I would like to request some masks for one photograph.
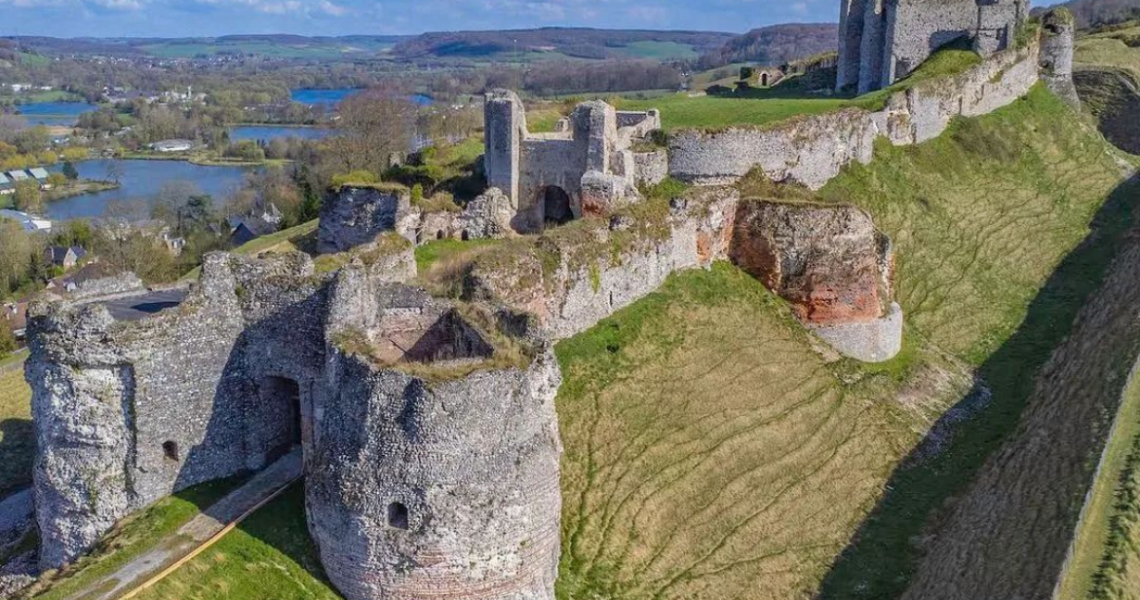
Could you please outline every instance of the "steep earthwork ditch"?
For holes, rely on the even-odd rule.
[[[1120,148],[1133,154],[1140,154],[1140,90],[1140,84],[1132,74],[1122,69],[1098,69],[1086,68],[1074,72],[1074,80],[1081,100],[1098,119],[1098,127],[1107,139]]]

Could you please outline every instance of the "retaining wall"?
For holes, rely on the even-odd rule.
[[[918,83],[909,89],[892,94],[882,110],[874,112],[856,108],[792,119],[766,127],[732,127],[718,131],[684,130],[671,135],[669,168],[671,176],[698,185],[724,185],[734,183],[754,169],[760,168],[771,180],[797,182],[813,189],[821,188],[851,162],[868,163],[872,158],[875,139],[885,137],[896,145],[916,144],[936,137],[944,131],[954,117],[982,115],[1009,104],[1027,93],[1038,80],[1037,60],[1039,47],[1034,43],[1024,48],[1001,51],[961,74]]]

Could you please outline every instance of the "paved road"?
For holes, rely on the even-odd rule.
[[[164,310],[178,306],[185,300],[188,292],[184,289],[165,290],[149,292],[145,294],[114,299],[102,302],[108,309],[113,318],[119,321],[136,321],[153,315]]]
[[[256,475],[249,481],[220,500],[183,526],[174,534],[114,572],[93,582],[81,590],[71,594],[68,600],[111,600],[144,583],[172,564],[189,555],[234,522],[244,517],[261,503],[299,478],[302,473],[302,450],[298,446],[290,453]]]

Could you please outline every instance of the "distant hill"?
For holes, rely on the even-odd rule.
[[[791,60],[836,50],[838,42],[838,26],[832,22],[821,24],[782,24],[755,29],[743,35],[732,38],[722,47],[703,56],[700,62],[701,67],[707,69],[734,63],[746,62],[770,65],[779,65]]]
[[[674,59],[692,59],[718,48],[732,38],[733,34],[714,32],[624,30],[608,30],[577,28],[543,28],[526,30],[470,31],[427,33],[397,44],[392,53],[399,59],[414,60],[429,58],[444,59],[448,58],[490,60],[516,56],[527,59],[554,58],[607,59],[623,59],[652,58],[665,60]]]
[[[1115,24],[1135,19],[1140,19],[1140,0],[1073,0],[1056,6],[1065,6],[1074,14],[1078,28],[1083,29],[1092,28]],[[1044,11],[1045,8],[1034,9],[1034,14]]]
[[[385,52],[406,36],[369,36],[313,37],[284,34],[267,35],[236,35],[208,38],[74,38],[30,37],[8,38],[45,55],[68,55],[73,54],[123,56],[147,55],[165,58],[186,58],[227,54],[255,55],[282,58],[313,59],[326,59],[344,56],[376,55]]]

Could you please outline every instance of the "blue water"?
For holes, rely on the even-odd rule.
[[[312,106],[322,106],[331,107],[345,99],[347,97],[362,90],[355,88],[323,89],[295,89],[291,91],[292,101]]]
[[[232,192],[239,188],[250,169],[241,167],[208,167],[195,165],[181,161],[170,161],[122,160],[103,159],[75,163],[81,179],[110,180],[108,168],[111,163],[118,163],[121,187],[114,190],[69,198],[47,204],[47,217],[54,220],[63,220],[77,218],[97,218],[105,215],[108,205],[115,201],[128,203],[132,209],[132,217],[149,218],[150,209],[156,202],[158,193],[166,182],[183,181],[192,183],[203,193],[211,195],[219,207]],[[59,170],[58,165],[51,170]]]
[[[32,125],[65,126],[72,126],[76,124],[80,114],[97,109],[96,106],[83,102],[45,102],[19,105],[17,109],[25,121]]]
[[[326,128],[308,127],[266,126],[241,126],[231,128],[229,133],[232,141],[253,140],[267,142],[274,139],[294,137],[304,139],[322,139],[334,134],[335,130]]]
[[[349,96],[362,90],[358,88],[318,89],[309,89],[295,89],[291,91],[292,101],[312,106],[320,105],[331,108]],[[429,96],[421,94],[416,94],[408,97],[411,101],[420,106],[430,106],[434,100]]]

